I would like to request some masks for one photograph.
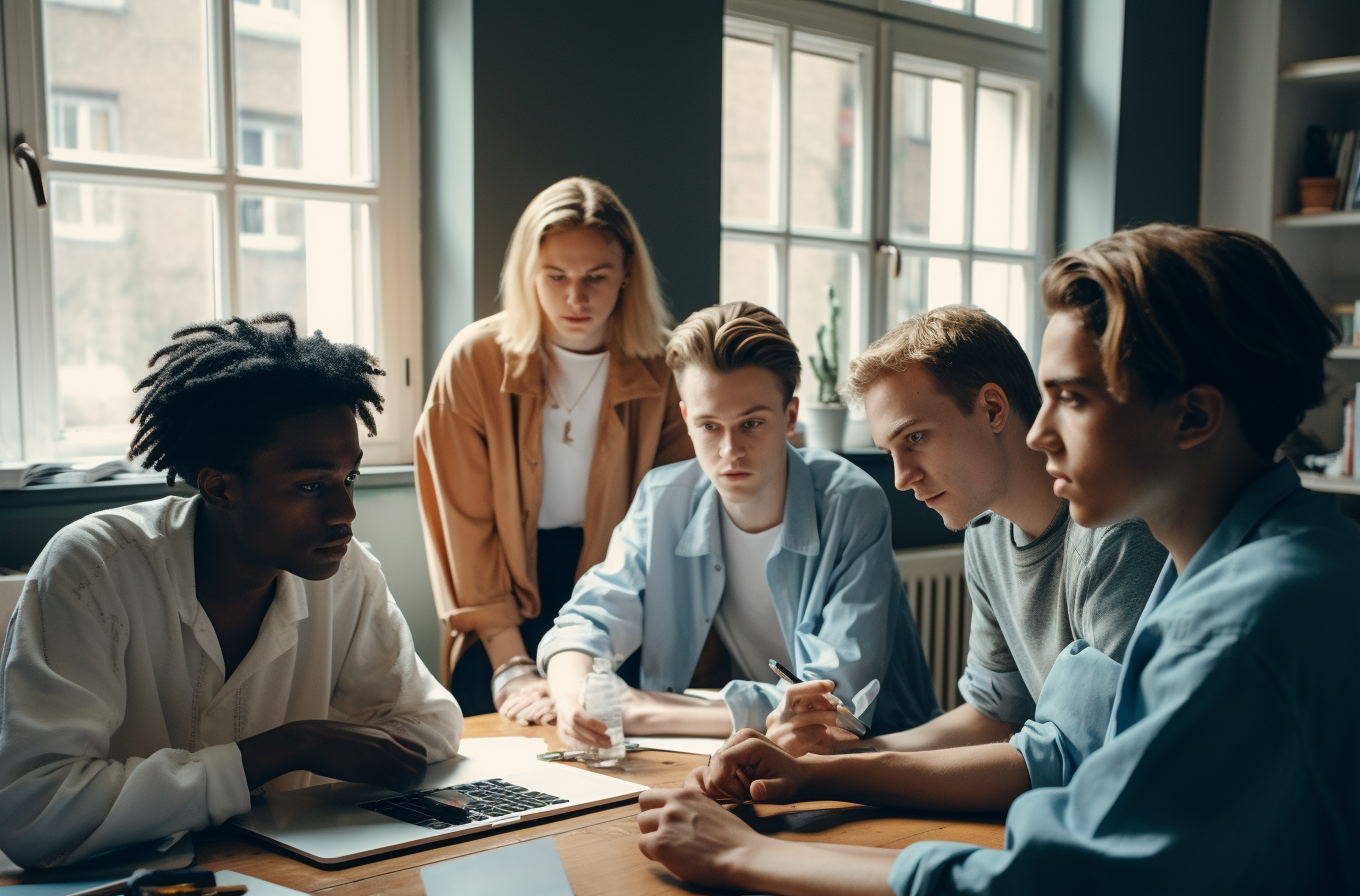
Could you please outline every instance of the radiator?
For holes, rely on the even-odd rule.
[[[959,545],[899,550],[895,552],[899,569],[931,672],[936,696],[943,710],[948,711],[962,702],[957,685],[966,661],[972,602],[967,597],[964,575],[963,546]]]

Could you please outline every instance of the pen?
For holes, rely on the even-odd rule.
[[[536,758],[541,761],[556,761],[581,759],[588,754],[589,750],[571,750],[569,751],[553,751],[537,754]],[[644,748],[635,742],[624,742],[626,752],[635,752]]]
[[[834,693],[828,693],[823,696],[837,708],[837,719],[838,727],[844,728],[861,737],[867,733],[867,728]],[[805,682],[799,679],[777,660],[769,659],[769,666],[774,673],[790,684],[800,684]]]

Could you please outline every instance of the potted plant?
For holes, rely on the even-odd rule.
[[[1313,214],[1331,211],[1334,207],[1339,185],[1338,179],[1334,176],[1336,164],[1326,129],[1320,125],[1314,124],[1307,127],[1304,162],[1306,175],[1299,180],[1302,214]]]
[[[826,296],[830,315],[829,324],[820,325],[815,335],[820,355],[809,355],[809,363],[818,383],[818,402],[807,404],[805,412],[805,433],[807,446],[835,451],[842,451],[847,411],[840,398],[838,388],[841,305],[836,297],[834,286],[828,282],[826,286]]]

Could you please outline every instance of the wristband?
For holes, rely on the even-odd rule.
[[[491,690],[492,690],[493,703],[507,684],[515,679],[529,675],[538,676],[536,664],[526,656],[517,656],[512,658],[497,668],[493,674]]]

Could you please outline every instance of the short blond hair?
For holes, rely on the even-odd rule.
[[[506,354],[526,358],[544,346],[543,316],[534,284],[542,238],[550,233],[575,228],[596,229],[623,249],[625,284],[608,323],[607,338],[610,345],[631,357],[650,358],[663,354],[672,319],[662,296],[647,247],[630,213],[608,186],[587,177],[570,177],[553,184],[532,199],[518,221],[508,246],[500,280],[500,297],[506,312],[497,340]]]
[[[903,371],[915,363],[928,371],[945,393],[951,396],[964,414],[971,414],[981,387],[992,382],[1003,389],[1012,407],[1026,423],[1034,422],[1042,401],[1032,366],[1017,338],[999,320],[977,307],[953,305],[918,313],[891,330],[851,362],[842,395],[847,402],[861,404],[869,386],[886,374]]]
[[[782,321],[766,308],[746,301],[712,306],[694,312],[675,329],[666,348],[666,364],[678,376],[687,366],[698,365],[722,372],[748,367],[761,367],[773,373],[779,382],[786,406],[798,389],[801,371],[799,352]]]

